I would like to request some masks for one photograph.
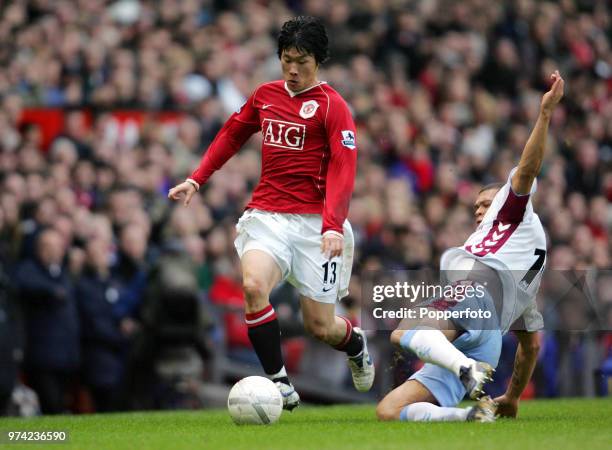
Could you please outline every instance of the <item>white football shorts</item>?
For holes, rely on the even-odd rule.
[[[302,214],[280,213],[249,209],[242,216],[236,225],[237,235],[234,243],[240,259],[249,250],[261,250],[273,257],[281,270],[282,277],[295,287],[301,295],[323,303],[334,303],[347,295],[352,268],[354,249],[354,236],[348,219],[343,225],[344,247],[342,255],[328,260],[321,251],[321,240],[322,216],[318,214]]]

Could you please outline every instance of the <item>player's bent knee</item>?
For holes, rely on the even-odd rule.
[[[263,300],[267,300],[268,294],[268,290],[266,284],[261,280],[255,277],[250,277],[248,276],[243,279],[243,290],[245,297],[246,302],[251,305],[256,304]]]
[[[377,406],[376,411],[376,415],[379,421],[393,421],[399,419],[399,412],[394,408],[389,407],[383,399]]]

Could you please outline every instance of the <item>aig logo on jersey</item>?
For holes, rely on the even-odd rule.
[[[314,100],[308,100],[310,101],[303,102],[299,114],[302,118],[307,119],[312,118],[315,114],[319,106],[318,102]]]
[[[265,144],[272,146],[294,150],[302,150],[304,145],[306,125],[295,123],[271,119],[264,119],[262,130]]]
[[[353,131],[349,130],[343,130],[342,132],[341,130],[342,138],[341,143],[346,147],[352,150],[356,148],[355,139],[355,134]]]

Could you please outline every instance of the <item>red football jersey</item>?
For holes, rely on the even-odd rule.
[[[240,109],[229,118],[217,135],[204,155],[199,167],[193,173],[190,178],[201,185],[232,156],[236,153],[253,133],[261,131],[263,137],[261,178],[247,207],[276,212],[309,214],[323,214],[322,233],[331,230],[342,233],[344,220],[346,219],[356,171],[356,148],[355,125],[347,105],[338,93],[324,82],[296,94],[287,89],[283,80],[262,84]]]

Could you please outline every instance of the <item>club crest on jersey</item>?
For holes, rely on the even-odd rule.
[[[314,100],[308,100],[310,101],[303,102],[300,110],[299,114],[302,118],[307,119],[312,118],[315,114],[319,106],[318,102]]]
[[[355,141],[355,133],[351,130],[343,130],[341,131],[342,137],[341,143],[346,147],[352,150],[356,148]]]

